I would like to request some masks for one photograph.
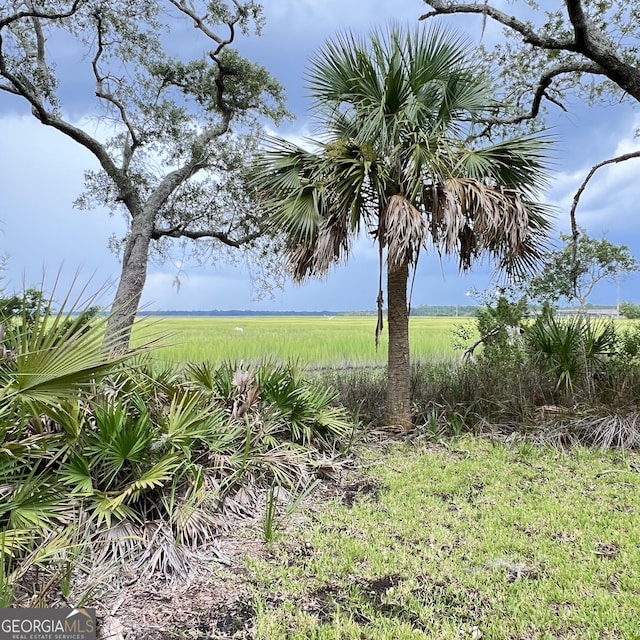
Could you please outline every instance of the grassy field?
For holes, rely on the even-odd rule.
[[[265,640],[326,639],[408,640],[412,639],[559,640],[630,640],[640,638],[640,530],[636,525],[640,507],[639,454],[577,450],[569,452],[523,444],[508,447],[469,437],[445,446],[420,448],[401,446],[387,454],[365,451],[370,471],[347,488],[347,492],[308,512],[306,522],[296,522],[273,543],[271,561],[255,561],[249,566],[255,586],[256,638]]]
[[[381,342],[380,349],[376,352],[374,340],[376,319],[372,317],[335,316],[331,317],[215,317],[168,317],[143,321],[157,324],[153,329],[168,335],[154,355],[159,359],[173,362],[206,361],[217,363],[228,361],[256,362],[267,359],[285,361],[292,359],[311,366],[339,366],[385,364],[387,348],[386,327]],[[454,357],[456,353],[452,346],[452,329],[459,324],[473,325],[474,320],[469,318],[437,318],[415,317],[410,320],[411,355],[414,360]],[[133,339],[142,332],[139,325]]]

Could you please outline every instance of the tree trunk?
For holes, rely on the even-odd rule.
[[[407,299],[408,265],[405,261],[402,265],[387,266],[388,328],[389,339],[388,346],[387,402],[385,420],[385,426],[399,427],[405,431],[409,431],[412,427],[410,397],[410,370]]]
[[[120,278],[116,294],[112,305],[110,317],[106,329],[105,344],[109,350],[120,352],[128,350],[133,326],[146,280],[149,251],[153,227],[153,219],[143,215],[132,217],[131,228],[126,239]]]

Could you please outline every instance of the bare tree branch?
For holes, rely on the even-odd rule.
[[[580,0],[565,0],[569,18],[574,29],[576,45],[576,51],[603,67],[606,71],[607,77],[640,102],[640,69],[636,66],[627,63],[620,54],[612,41],[607,37],[605,32],[591,22],[585,14]]]
[[[484,136],[494,125],[508,125],[519,124],[528,120],[533,120],[539,116],[543,97],[544,98],[555,104],[561,109],[566,112],[567,110],[562,103],[549,94],[548,90],[551,86],[554,79],[560,76],[573,73],[588,73],[598,75],[605,75],[605,70],[595,63],[589,62],[572,62],[568,61],[559,64],[542,74],[536,87],[530,110],[530,111],[511,118],[500,118],[488,119],[488,125],[483,134]]]
[[[186,238],[192,240],[197,240],[205,238],[215,239],[230,247],[238,248],[260,237],[264,234],[264,230],[261,226],[254,231],[233,239],[227,232],[208,230],[191,230],[184,227],[163,228],[159,227],[154,227],[152,234],[152,239],[157,240],[163,237],[178,238]]]
[[[536,32],[530,25],[487,4],[460,3],[443,0],[424,0],[425,4],[431,6],[434,10],[421,16],[421,20],[440,15],[463,13],[470,14],[483,14],[483,22],[488,16],[519,34],[525,43],[537,48],[548,50],[557,50],[578,53],[602,68],[601,74],[604,75],[635,99],[640,102],[640,68],[626,62],[614,43],[607,37],[606,33],[591,21],[585,13],[580,0],[564,0],[569,19],[574,31],[574,37],[570,39],[559,39],[549,35]]]
[[[0,36],[0,75],[5,78],[11,83],[8,87],[2,84],[2,88],[25,98],[31,105],[33,114],[41,123],[55,128],[83,146],[94,154],[104,169],[120,188],[125,186],[120,177],[120,173],[102,144],[83,130],[67,122],[46,109],[35,89],[30,83],[14,74],[7,66],[2,50],[2,40]],[[27,17],[32,17],[32,11]]]
[[[96,96],[114,105],[120,114],[120,118],[129,133],[130,141],[125,142],[124,149],[122,167],[122,171],[127,171],[129,167],[135,151],[139,147],[141,143],[134,128],[129,119],[125,105],[110,92],[105,89],[105,82],[108,78],[102,75],[99,68],[99,62],[104,52],[104,47],[102,21],[101,15],[97,12],[94,16],[96,20],[97,34],[97,43],[96,52],[92,60],[92,67],[96,83]]]
[[[40,18],[31,15],[31,21],[36,35],[37,57],[37,62],[40,69],[46,69],[45,50],[45,40],[41,25]],[[33,7],[32,1],[29,6]]]
[[[102,167],[113,181],[117,188],[119,193],[118,199],[124,203],[131,213],[139,208],[139,201],[135,191],[132,186],[130,178],[118,168],[102,143],[81,129],[45,110],[35,115],[41,122],[58,130],[86,148],[96,157]]]
[[[217,56],[225,46],[232,43],[235,37],[235,24],[240,20],[241,16],[239,12],[229,21],[226,23],[229,28],[230,33],[227,39],[222,38],[208,28],[204,20],[197,15],[192,7],[188,7],[185,0],[168,0],[171,4],[194,21],[194,26],[201,31],[218,45],[216,49],[210,53],[210,57]],[[239,9],[238,3],[234,2],[235,6]]]
[[[475,349],[482,344],[486,343],[487,340],[493,337],[499,333],[502,328],[501,326],[496,326],[487,333],[482,336],[473,343],[464,351],[462,356],[462,360],[471,360],[474,355]]]
[[[31,105],[33,114],[39,118],[38,114],[45,109],[40,103],[36,94],[35,87],[23,76],[19,77],[10,70],[4,55],[2,32],[0,28],[0,76],[8,80],[10,85],[0,85],[0,89],[25,98]]]
[[[11,93],[15,95],[20,95],[20,92],[14,87],[10,85],[2,84],[0,84],[0,91],[3,91]],[[1,46],[1,37],[0,39],[0,48]]]
[[[231,119],[231,110],[224,98],[225,91],[224,82],[225,77],[230,73],[228,69],[225,69],[217,57],[223,49],[234,41],[235,37],[235,26],[240,20],[242,16],[241,7],[238,2],[234,0],[234,4],[238,10],[236,14],[229,20],[226,23],[229,30],[229,34],[227,38],[223,38],[211,30],[206,24],[203,18],[199,17],[192,6],[188,6],[186,0],[168,0],[171,4],[194,21],[194,27],[198,29],[217,44],[216,50],[209,52],[209,56],[216,65],[218,69],[218,73],[215,79],[216,89],[216,105],[225,118]],[[228,128],[228,123],[223,132],[224,133]]]
[[[580,199],[587,185],[597,171],[601,168],[608,165],[623,162],[635,158],[640,158],[640,150],[611,158],[601,162],[593,166],[582,183],[574,196],[570,212],[572,236],[576,240],[579,234],[575,213]]]
[[[566,5],[569,18],[574,28],[575,40],[578,45],[584,47],[590,39],[590,31],[587,18],[583,10],[580,0],[565,0]]]

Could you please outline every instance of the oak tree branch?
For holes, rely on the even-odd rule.
[[[622,162],[636,158],[640,158],[640,150],[624,154],[603,161],[593,166],[581,184],[574,196],[570,212],[571,225],[572,235],[575,241],[580,233],[576,222],[576,210],[580,199],[586,187],[597,171],[601,168],[608,165]]]

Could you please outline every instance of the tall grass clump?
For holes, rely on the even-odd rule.
[[[516,433],[559,443],[638,448],[640,416],[636,400],[640,395],[640,327],[578,317],[561,319],[548,312],[528,318],[526,305],[500,299],[496,305],[479,310],[474,332],[467,326],[457,333],[457,343],[463,342],[458,359],[416,361],[412,366],[411,385],[415,433],[436,437],[466,432],[490,432],[507,436]],[[374,427],[383,427],[385,386],[383,369],[362,368],[354,370],[324,372],[322,378],[338,389],[340,401],[351,411],[358,411],[360,420]]]
[[[639,442],[637,398],[640,367],[637,359],[638,329],[620,329],[611,321],[600,321],[582,317],[560,319],[547,311],[532,319],[525,319],[522,306],[504,304],[506,311],[499,308],[478,315],[478,332],[483,340],[474,342],[473,347],[482,342],[481,349],[473,355],[469,349],[458,366],[450,367],[434,388],[431,371],[423,371],[419,376],[419,390],[414,397],[416,406],[423,409],[416,414],[418,425],[433,421],[433,404],[439,407],[446,423],[452,424],[462,416],[467,430],[507,433],[525,432],[538,438],[600,446],[637,447]]]

